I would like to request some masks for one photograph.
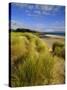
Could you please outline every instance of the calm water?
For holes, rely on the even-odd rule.
[[[46,34],[57,35],[61,36],[65,36],[65,32],[45,32],[47,33],[43,33]]]

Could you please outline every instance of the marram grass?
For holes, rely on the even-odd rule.
[[[56,84],[60,84],[64,83],[64,61],[63,59],[56,56],[54,56],[50,53],[46,44],[43,40],[38,37],[37,36],[30,33],[17,33],[12,32],[11,35],[11,86],[14,87],[25,86],[40,85],[45,85]],[[62,67],[63,65],[63,69]]]

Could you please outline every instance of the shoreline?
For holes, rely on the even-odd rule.
[[[48,34],[44,35],[44,36],[52,38],[65,38],[65,36],[55,35],[49,34]]]

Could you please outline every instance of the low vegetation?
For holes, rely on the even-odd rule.
[[[53,54],[63,58],[65,59],[65,48],[64,43],[59,42],[55,42],[53,45]]]
[[[25,86],[40,85],[58,84],[63,84],[64,82],[64,58],[61,57],[60,59],[57,55],[54,56],[50,53],[48,48],[45,42],[41,39],[35,35],[31,33],[27,32],[26,34],[26,32],[22,33],[18,32],[19,33],[15,32],[11,32],[11,85],[12,87]],[[56,55],[57,50],[56,52],[54,45],[53,48],[53,50]]]

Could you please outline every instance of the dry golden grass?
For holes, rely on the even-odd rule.
[[[53,58],[52,54],[49,51],[49,50],[45,42],[41,39],[35,35],[34,35],[30,33],[15,33],[17,32],[13,33],[15,32],[11,33],[11,86],[15,87],[16,86],[24,86],[39,85],[59,84],[64,83],[64,60],[63,60],[60,58],[54,56]],[[63,65],[63,70],[62,68]],[[61,80],[62,78],[62,82]]]

